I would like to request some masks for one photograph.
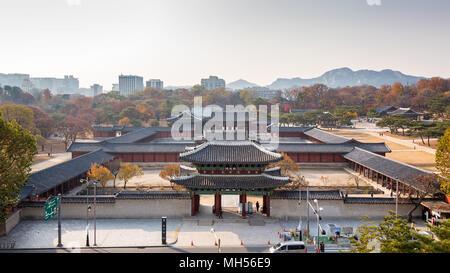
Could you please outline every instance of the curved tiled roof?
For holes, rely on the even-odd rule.
[[[245,163],[270,163],[279,161],[283,159],[281,155],[267,150],[251,141],[213,141],[211,142],[207,142],[199,146],[194,150],[180,154],[180,159],[186,161],[196,163],[236,163],[240,164]]]
[[[391,178],[392,179],[397,179],[402,182],[419,190],[423,190],[423,185],[421,185],[414,179],[420,175],[428,175],[432,173],[410,165],[387,158],[357,147],[355,147],[352,151],[344,155],[344,158],[357,163],[361,165]]]
[[[290,182],[289,177],[273,176],[265,174],[255,175],[211,175],[197,174],[199,175],[178,177],[171,180],[171,182],[184,187],[198,189],[243,189],[247,190],[268,189],[279,187]]]
[[[32,173],[29,178],[25,186],[29,186],[35,188],[34,194],[40,194],[61,184],[69,180],[90,170],[92,163],[103,164],[115,158],[114,156],[101,150],[97,150],[75,158],[54,166]]]
[[[317,128],[312,128],[312,129],[305,131],[304,134],[310,137],[326,143],[341,143],[349,141],[349,139],[344,137],[338,136],[334,134],[321,130]]]

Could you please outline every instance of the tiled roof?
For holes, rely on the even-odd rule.
[[[32,186],[23,186],[20,191],[19,198],[19,202],[20,202],[31,195],[33,193],[34,187]]]
[[[297,153],[348,153],[352,151],[355,146],[372,152],[379,153],[387,153],[392,151],[383,143],[361,143],[357,144],[345,143],[279,143],[276,149],[277,152],[281,152],[290,153],[288,152]]]
[[[383,156],[378,155],[373,153],[356,147],[350,152],[344,155],[344,158],[350,160],[370,169],[377,171],[377,172],[394,179],[398,178],[398,180],[419,190],[423,190],[423,186],[414,180],[417,176],[422,175],[428,175],[432,173],[410,165],[389,159]]]
[[[347,197],[344,199],[344,203],[363,204],[395,204],[396,199],[395,198],[371,197]],[[403,199],[399,198],[398,202],[399,204],[412,203],[409,199]]]
[[[392,106],[379,106],[375,108],[375,110],[377,113],[381,113],[391,109],[392,107],[392,109],[396,109],[396,107]]]
[[[256,175],[209,175],[197,174],[199,175],[179,177],[172,179],[171,182],[184,187],[198,189],[239,189],[252,190],[276,188],[290,182],[289,177],[271,176],[266,174]]]
[[[388,112],[389,115],[395,115],[397,114],[411,116],[422,115],[422,113],[417,112],[409,108],[400,108],[396,110],[391,112]]]
[[[304,134],[325,143],[342,143],[348,141],[349,139],[344,137],[338,136],[334,134],[321,130],[317,128],[312,128],[312,129],[305,131]]]
[[[124,191],[117,194],[116,197],[118,199],[187,199],[191,198],[189,192],[185,191],[157,191],[141,192],[135,193],[137,192],[128,192]]]
[[[187,145],[183,142],[175,143],[166,142],[158,143],[152,143],[154,142],[146,143],[93,143],[74,142],[70,146],[66,152],[88,152],[100,149],[110,153],[180,153],[184,152]]]
[[[430,209],[439,213],[450,213],[450,204],[440,200],[433,200],[429,201],[424,201],[420,204]]]
[[[271,152],[251,141],[211,141],[198,146],[197,148],[191,151],[180,154],[180,159],[186,161],[196,163],[262,163],[276,162],[282,160],[282,156],[277,153]]]
[[[157,132],[158,131],[154,128],[150,127],[145,127],[147,128],[143,128],[130,132],[119,137],[112,138],[104,141],[104,142],[113,143],[134,143],[141,140],[149,137],[156,134]]]
[[[124,126],[120,126],[114,125],[116,126],[93,126],[94,130],[99,131],[128,131],[128,132],[140,129],[145,127],[134,127]]]
[[[288,127],[282,126],[284,127],[278,127],[279,132],[304,132],[312,129],[316,127]]]
[[[316,199],[319,200],[339,200],[343,199],[340,191],[338,190],[318,190],[316,191],[313,190],[309,191],[309,199],[312,200]],[[307,195],[307,191],[291,191],[279,190],[275,190],[271,196],[272,199],[293,199],[298,200],[299,198],[299,194],[300,192],[301,200],[306,200]]]
[[[264,173],[268,175],[275,176],[281,176],[281,168],[279,167],[275,167],[273,168],[269,168],[264,170]]]
[[[91,167],[92,163],[102,164],[111,160],[115,157],[101,150],[97,150],[67,161],[51,167],[32,173],[29,178],[25,186],[35,187],[35,191],[34,194],[40,194],[71,179],[88,171]]]

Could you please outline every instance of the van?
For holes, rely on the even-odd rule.
[[[289,242],[285,242],[279,243],[271,247],[270,250],[271,253],[307,253],[307,248],[304,242],[302,241],[287,241]]]

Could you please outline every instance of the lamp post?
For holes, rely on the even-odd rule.
[[[398,177],[395,177],[396,181],[396,214],[395,212],[396,216],[396,220],[398,216]]]
[[[217,242],[218,252],[219,254],[221,251],[221,245],[220,238],[218,238],[213,227],[212,229],[211,227],[210,232],[213,233]]]
[[[96,189],[98,182],[98,180],[93,180],[94,186],[94,246],[97,246],[96,241]]]
[[[316,203],[317,208],[315,212],[315,213],[317,217],[317,250],[321,249],[320,248],[320,243],[319,245],[320,237],[320,219],[321,221],[320,212],[324,209],[320,207],[319,208],[318,200],[316,199],[314,199],[314,203]]]
[[[87,204],[86,215],[86,246],[89,246],[89,228],[88,230],[89,224],[89,213],[91,209],[90,204],[89,206],[88,195],[88,179],[80,179],[81,184],[82,183],[85,182],[86,184],[86,200]]]

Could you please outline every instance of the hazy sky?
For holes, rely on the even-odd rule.
[[[418,76],[435,76],[450,77],[450,1],[444,0],[167,0],[0,0],[0,73],[27,73],[34,77],[61,77],[66,74],[72,74],[79,78],[81,87],[88,87],[94,83],[100,83],[108,91],[121,73],[142,75],[144,79],[161,78],[166,85],[190,85],[199,83],[201,79],[215,74],[229,82],[242,78],[262,85],[269,84],[279,77],[288,78],[297,77],[308,78],[318,76],[328,70],[341,67],[381,70],[387,68]]]

